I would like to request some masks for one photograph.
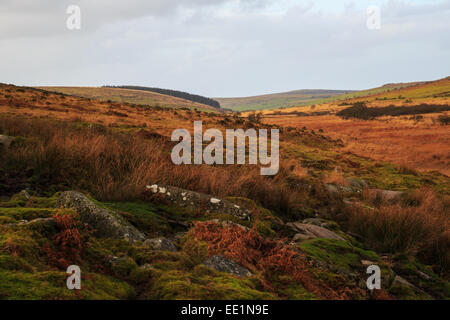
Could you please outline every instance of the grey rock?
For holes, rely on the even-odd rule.
[[[394,281],[393,285],[398,284],[405,285],[409,287],[410,287],[416,291],[419,289],[416,287],[408,281],[400,276],[396,275],[394,279]]]
[[[223,228],[235,227],[239,227],[241,229],[245,231],[249,231],[251,229],[247,227],[242,225],[228,220],[212,219],[205,222],[211,222],[217,224]]]
[[[20,200],[27,201],[31,199],[31,198],[30,194],[25,190],[22,190],[22,191],[15,195],[13,197],[14,200]]]
[[[404,192],[400,191],[385,190],[373,189],[372,188],[371,192],[376,192],[383,201],[393,201],[397,200],[402,196],[404,195]]]
[[[432,278],[427,274],[419,270],[416,271],[416,272],[419,277],[427,281],[432,280]]]
[[[339,240],[345,241],[346,240],[334,232],[323,227],[311,224],[306,224],[299,222],[291,222],[286,224],[289,227],[296,233],[293,239],[293,241],[305,240],[317,238],[321,238]]]
[[[25,223],[24,224],[24,225],[33,226],[39,226],[39,225],[47,227],[56,227],[57,224],[55,219],[53,218],[38,218]]]
[[[6,150],[10,147],[11,144],[14,139],[13,137],[2,135],[0,135],[0,149],[2,149],[2,148]]]
[[[241,277],[249,277],[252,275],[249,270],[230,260],[222,256],[212,256],[202,263],[206,266],[217,271],[232,274]]]
[[[176,252],[177,250],[176,246],[168,239],[164,238],[156,238],[152,239],[148,239],[144,241],[144,244],[150,247],[155,250],[166,251]]]
[[[61,193],[57,202],[57,207],[62,208],[73,208],[80,216],[82,222],[86,223],[95,229],[95,235],[98,237],[122,239],[125,239],[131,242],[146,240],[144,234],[131,225],[117,214],[113,212],[100,207],[93,202],[84,195],[78,192],[72,191]]]
[[[333,194],[331,195],[337,194],[339,193],[339,189],[334,185],[330,184],[326,184],[325,187],[329,194]]]
[[[369,267],[367,266],[375,265],[376,263],[372,261],[368,260],[361,260],[361,264],[364,266]]]
[[[303,225],[304,224],[310,224],[322,227],[328,229],[333,230],[337,229],[337,225],[334,223],[333,222],[318,218],[309,218],[302,220]]]
[[[368,183],[363,179],[353,178],[348,178],[350,179],[346,179],[348,183],[351,188],[360,189],[364,189],[369,187]]]
[[[20,220],[19,222],[15,223],[10,223],[5,226],[9,227],[26,226],[28,227],[35,228],[37,227],[52,228],[56,227],[56,220],[53,218],[38,218],[30,221],[24,220]]]
[[[180,207],[195,210],[204,210],[205,213],[221,213],[228,214],[247,220],[249,219],[251,215],[250,211],[227,200],[218,198],[213,196],[192,191],[170,186],[159,184],[160,185],[155,184],[146,186],[145,196],[146,194],[150,199],[155,196],[161,197],[170,203]]]

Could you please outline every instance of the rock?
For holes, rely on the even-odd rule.
[[[345,239],[338,235],[334,232],[320,226],[315,225],[311,224],[306,224],[299,222],[293,222],[285,224],[293,230],[296,234],[293,239],[293,241],[304,240],[319,238],[332,239],[345,241]]]
[[[53,218],[38,218],[25,223],[24,224],[24,225],[33,226],[37,226],[52,227],[56,227],[57,224],[55,219]]]
[[[168,239],[164,238],[155,238],[153,239],[148,239],[144,241],[144,244],[150,247],[155,250],[176,252],[177,250],[176,246]]]
[[[13,137],[2,135],[0,135],[0,149],[2,149],[2,148],[6,150],[9,149],[10,146],[14,139]]]
[[[208,213],[223,213],[228,214],[247,220],[249,219],[251,215],[250,211],[224,199],[220,199],[204,194],[179,188],[170,186],[153,184],[155,185],[148,185],[144,194],[151,198],[157,195],[163,198],[170,203],[180,207],[195,210],[201,209]]]
[[[29,193],[25,190],[23,190],[17,194],[15,194],[12,198],[12,200],[18,200],[27,201],[31,199],[31,197]]]
[[[24,220],[20,220],[19,222],[15,223],[10,223],[5,226],[10,227],[25,226],[30,227],[33,229],[49,228],[53,228],[57,226],[56,221],[54,218],[38,218],[30,221]]]
[[[404,192],[400,191],[385,190],[375,189],[371,189],[370,192],[374,192],[384,201],[393,201],[397,200],[402,196],[404,195]]]
[[[337,228],[337,227],[336,223],[322,219],[318,218],[307,218],[302,221],[303,224],[310,224],[318,226],[331,230],[336,230]]]
[[[249,277],[252,275],[249,270],[230,260],[222,256],[212,256],[202,263],[206,266],[217,271],[232,274],[241,277]]]
[[[428,281],[433,279],[430,276],[423,272],[419,270],[416,271],[416,272],[418,276],[424,280]]]
[[[62,208],[73,208],[80,216],[82,222],[86,223],[95,229],[95,235],[98,237],[122,239],[125,239],[131,242],[146,240],[144,234],[131,225],[121,217],[115,213],[100,207],[95,204],[89,199],[81,193],[73,191],[68,191],[61,194],[57,202],[57,207]]]
[[[373,265],[377,264],[376,263],[372,261],[368,260],[361,260],[361,264],[364,266],[368,266],[366,267]]]
[[[235,226],[240,228],[245,231],[249,231],[251,229],[247,227],[237,223],[227,220],[212,219],[205,222],[211,222],[217,224],[223,228],[228,228],[233,227]]]
[[[403,285],[405,285],[415,290],[416,291],[418,291],[418,288],[405,279],[397,275],[396,275],[394,279],[393,285],[395,285],[397,283]]]
[[[339,189],[334,185],[328,184],[326,184],[325,187],[329,194],[334,195],[339,193]]]
[[[363,179],[354,178],[353,178],[346,179],[347,182],[351,188],[359,189],[361,190],[369,187],[368,183]]]

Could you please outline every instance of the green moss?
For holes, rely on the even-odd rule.
[[[249,279],[242,279],[229,275],[216,272],[204,266],[199,265],[191,272],[185,272],[178,270],[172,270],[162,273],[158,279],[156,279],[153,287],[147,298],[156,299],[188,299],[211,300],[234,300],[238,299],[249,300],[260,300],[275,299],[276,297],[270,293],[257,290],[255,284]]]
[[[17,221],[21,220],[25,220],[30,221],[39,218],[47,218],[52,216],[62,211],[59,209],[54,209],[32,208],[24,208],[18,207],[16,208],[0,208],[0,216],[8,217],[13,219]],[[63,212],[71,212],[71,210],[63,210]]]
[[[109,202],[103,204],[107,207],[114,210],[136,227],[147,234],[167,234],[172,230],[168,223],[158,211],[158,208],[148,203],[142,202]]]
[[[0,270],[0,299],[21,300],[73,299],[125,299],[133,297],[135,293],[132,287],[125,283],[106,276],[91,274],[82,275],[82,291],[67,290],[66,283],[67,276],[65,272],[49,271],[32,273],[16,272]]]
[[[328,239],[319,239],[313,239],[302,242],[298,245],[300,249],[309,255],[319,260],[324,261],[344,270],[349,271],[356,268],[357,269],[362,267],[361,262],[362,259],[367,259],[376,262],[380,261],[379,257],[372,251],[365,250],[355,247],[344,241]]]
[[[40,255],[40,246],[38,240],[33,237],[33,232],[30,230],[23,229],[15,231],[9,230],[0,232],[0,254],[9,254],[18,256],[23,258],[28,262],[37,264],[42,261],[42,257]]]
[[[394,271],[403,277],[411,283],[425,291],[434,297],[440,299],[448,299],[450,296],[450,283],[447,281],[441,278],[433,272],[431,267],[421,264],[411,257],[403,256],[399,256],[394,266]]]
[[[17,256],[3,254],[1,255],[0,256],[0,269],[7,270],[16,271],[33,272],[34,269],[32,265],[22,258]]]

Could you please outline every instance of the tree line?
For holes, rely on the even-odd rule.
[[[137,86],[103,86],[109,88],[115,88],[135,90],[153,92],[170,96],[184,99],[190,101],[199,103],[213,107],[217,109],[222,108],[219,102],[213,99],[198,95],[191,94],[186,92],[178,91],[174,90],[157,88]]]

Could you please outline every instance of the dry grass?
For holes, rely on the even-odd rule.
[[[328,135],[335,139],[342,139],[345,144],[344,150],[363,156],[369,157],[376,160],[392,162],[401,166],[421,171],[436,170],[450,176],[450,129],[433,121],[438,115],[432,114],[424,116],[424,121],[418,122],[405,117],[399,118],[388,118],[374,121],[344,120],[332,115],[324,116],[299,117],[295,116],[272,116],[263,118],[265,123],[271,123],[283,126],[289,126],[301,128],[305,126],[309,129],[317,131],[321,129]]]
[[[27,142],[17,144],[1,158],[6,168],[10,168],[9,178],[13,180],[24,180],[32,178],[36,190],[62,189],[73,188],[89,192],[103,200],[122,200],[139,198],[147,184],[162,183],[219,196],[243,196],[259,201],[266,207],[286,215],[295,215],[305,196],[298,190],[292,190],[285,181],[292,171],[282,167],[278,176],[272,178],[261,176],[258,166],[209,166],[205,165],[189,166],[175,166],[169,157],[172,144],[161,138],[138,134],[117,132],[103,127],[80,127],[78,122],[56,121],[44,119],[26,119],[19,117],[2,117],[0,121],[0,128],[9,135],[25,137]],[[33,176],[27,178],[26,173]],[[11,193],[19,190],[11,189]]]
[[[384,200],[375,192],[366,191],[362,196],[366,201],[372,204],[375,208],[354,207],[348,210],[343,222],[349,230],[364,237],[368,245],[378,252],[393,253],[405,253],[418,256],[431,265],[438,266],[438,271],[445,274],[450,268],[450,222],[449,215],[450,203],[449,199],[440,198],[429,189],[415,190],[395,203]]]

